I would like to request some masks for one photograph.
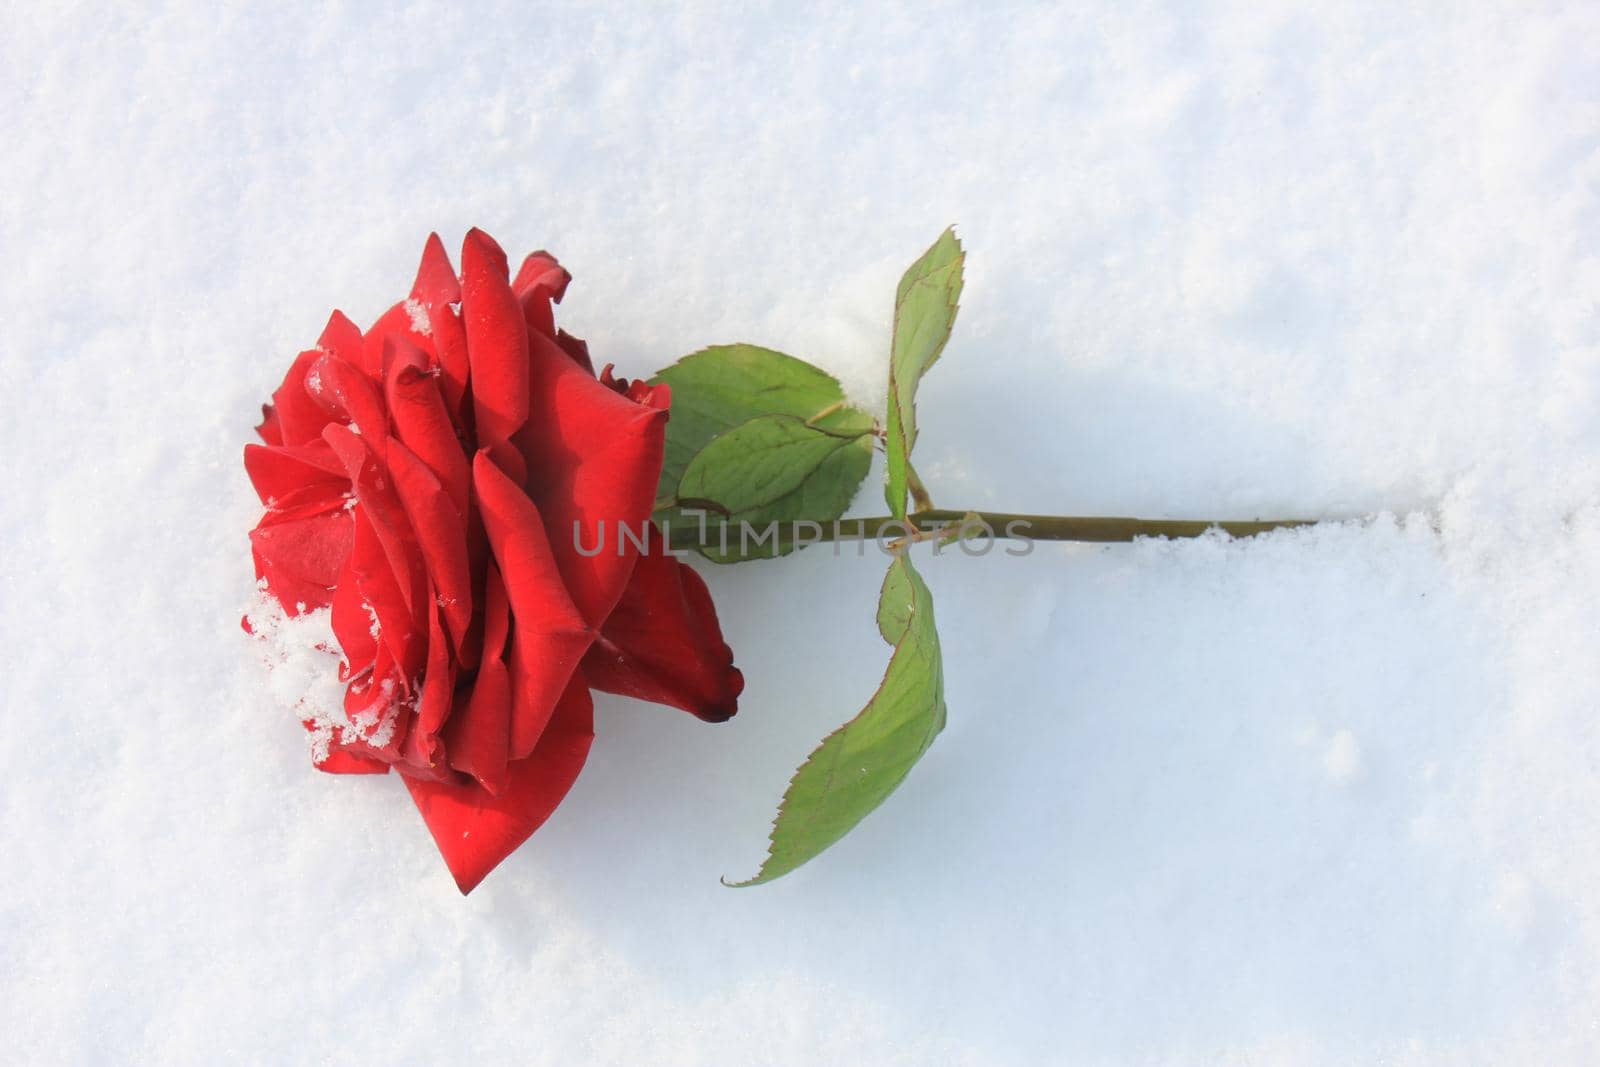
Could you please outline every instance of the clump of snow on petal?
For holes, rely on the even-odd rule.
[[[352,713],[347,708],[334,725],[342,742],[362,741],[375,748],[382,748],[394,739],[404,698],[394,678],[385,677],[377,681],[378,694]],[[364,682],[355,683],[357,689],[373,685],[370,673]]]
[[[431,336],[432,332],[430,318],[426,306],[413,298],[405,301],[403,306],[408,316],[411,328],[415,333],[425,336]]]
[[[370,703],[352,719],[345,710],[345,684],[339,680],[339,670],[342,658],[331,624],[331,609],[323,608],[291,615],[262,587],[246,612],[246,620],[256,639],[273,703],[288,709],[308,730],[312,760],[319,763],[328,757],[331,744],[361,741],[379,749],[391,741],[397,727],[400,709],[392,680],[384,679],[384,698]]]

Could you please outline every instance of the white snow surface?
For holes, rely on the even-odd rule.
[[[1089,1064],[1600,1063],[1600,7],[1586,0],[1332,5],[1177,0],[1079,5],[408,5],[97,5],[21,0],[0,34],[0,348],[5,726],[0,741],[0,1059],[10,1063]],[[870,694],[888,657],[871,621],[883,560],[813,551],[777,564],[706,571],[749,686],[729,725],[604,697],[590,765],[555,818],[469,898],[459,896],[397,777],[326,777],[238,621],[254,593],[245,533],[259,513],[239,460],[262,401],[336,305],[364,325],[406,293],[426,234],[484,226],[515,256],[546,247],[576,276],[557,320],[632,377],[711,342],[764,342],[829,367],[862,404],[881,405],[895,278],[952,221],[970,252],[956,337],[922,386],[918,464],[940,505],[1073,514],[1381,516],[1269,536],[926,558],[946,649],[950,725],[901,790],[827,855],[774,885],[730,891],[761,859],[770,815],[795,764]],[[854,510],[883,512],[874,480]]]

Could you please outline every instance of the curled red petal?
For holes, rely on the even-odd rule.
[[[436,607],[430,614],[428,656],[421,695],[417,703],[415,720],[406,738],[404,756],[408,772],[420,776],[442,778],[448,777],[450,770],[444,761],[443,746],[439,739],[440,732],[452,710],[456,677],[456,669]]]
[[[479,447],[487,449],[500,466],[520,482],[521,458],[515,456],[509,441],[529,418],[528,337],[522,311],[509,285],[505,255],[490,237],[475,228],[465,238],[462,256],[462,312],[466,334],[476,432]]]
[[[537,508],[483,451],[478,453],[474,466],[474,482],[490,547],[504,581],[512,623],[509,654],[512,699],[511,722],[511,751],[513,760],[531,752],[560,697],[594,635],[568,593]]]
[[[508,668],[499,657],[484,659],[474,680],[470,696],[460,702],[444,728],[443,737],[451,768],[470,775],[490,795],[500,795],[506,789],[509,748],[509,726],[511,711],[511,687]]]
[[[425,463],[444,487],[458,514],[468,516],[470,489],[470,465],[456,433],[437,379],[428,371],[424,355],[414,347],[401,343],[394,347],[385,371],[385,398],[395,435]]]
[[[459,418],[469,372],[466,334],[458,309],[462,299],[461,289],[442,242],[435,232],[427,240],[410,297],[426,311],[428,329],[433,340],[433,353],[438,363],[442,394],[451,413]]]
[[[537,251],[526,257],[511,287],[521,304],[529,331],[541,333],[553,339],[556,335],[552,304],[560,302],[572,277],[549,252]]]
[[[425,310],[408,300],[394,304],[371,325],[364,335],[362,367],[375,366],[379,369],[374,377],[381,382],[387,377],[390,354],[397,344],[421,352],[425,368],[433,364],[433,341],[430,332],[424,333],[418,328],[426,314]]]
[[[326,353],[313,364],[306,377],[306,389],[313,399],[337,422],[350,424],[357,433],[379,439],[387,433],[388,421],[384,407],[373,381],[357,366],[336,355]]]
[[[363,612],[368,620],[367,628],[378,645],[373,661],[381,668],[385,654],[400,667],[401,679],[406,687],[419,675],[426,661],[425,632],[420,630],[367,508],[353,511],[355,536],[351,554],[351,574],[358,597],[347,619],[341,619],[338,609],[342,604],[335,602],[334,630],[337,637],[348,629],[360,629]],[[341,636],[341,646],[352,667],[358,667],[357,650],[345,647]],[[358,638],[358,646],[364,651],[366,643]],[[341,575],[341,592],[346,580]],[[422,626],[427,626],[424,614]]]
[[[624,595],[584,659],[583,672],[594,689],[681,708],[708,722],[722,722],[734,716],[744,683],[741,672],[733,666],[733,653],[724,641],[713,602],[702,578],[690,567],[668,553],[660,533],[652,526],[647,552],[640,557]]]
[[[618,378],[613,373],[614,365],[608,363],[603,368],[599,376],[600,383],[636,403],[664,409],[670,408],[671,395],[670,386],[664,383],[653,386],[643,379]]]
[[[442,610],[452,638],[459,647],[471,622],[473,599],[468,557],[466,524],[427,465],[398,440],[390,438],[387,443],[387,460],[395,489],[422,557],[427,579],[432,585],[432,607]]]
[[[443,728],[443,736],[451,767],[474,777],[489,793],[498,794],[504,789],[509,751],[512,694],[509,670],[504,659],[504,651],[510,629],[510,611],[502,576],[491,562],[485,578],[483,647],[480,665],[469,696],[458,704]]]
[[[623,526],[638,538],[651,513],[662,465],[667,414],[665,394],[640,405],[605,386],[581,368],[551,339],[537,334],[530,337],[530,419],[517,441],[527,461],[527,490],[543,517],[564,579],[585,619],[598,628],[621,596],[637,555],[636,543],[622,539]],[[587,555],[577,547],[579,538],[587,550],[603,539],[602,551]]]
[[[381,437],[371,440],[335,423],[325,429],[324,436],[346,468],[361,514],[376,533],[406,607],[412,616],[413,628],[419,631],[426,628],[427,572],[421,548],[390,476],[385,476],[388,440]]]
[[[474,782],[430,782],[403,775],[407,786],[462,894],[469,893],[495,867],[546,821],[573,785],[584,764],[594,736],[592,702],[580,676],[566,690],[531,756],[509,764],[506,788],[496,796]]]

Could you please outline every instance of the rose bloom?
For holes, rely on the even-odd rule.
[[[467,892],[546,820],[574,782],[594,738],[591,688],[675,706],[713,723],[733,716],[742,684],[702,579],[669,553],[649,521],[662,463],[670,390],[594,374],[584,343],[554,327],[553,314],[570,277],[549,254],[535,252],[511,280],[505,255],[491,237],[474,229],[465,239],[458,279],[436,234],[429,237],[410,297],[391,308],[365,333],[336,311],[314,349],[301,353],[263,412],[259,444],[245,447],[246,470],[266,510],[250,537],[258,580],[290,617],[327,607],[342,658],[343,706],[332,723],[308,721],[317,767],[334,773],[400,773],[460,888]]]

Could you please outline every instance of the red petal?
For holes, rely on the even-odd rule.
[[[580,659],[595,636],[568,595],[538,510],[483,451],[475,459],[474,479],[487,536],[505,583],[512,622],[510,658],[512,698],[511,751],[513,760],[531,752]]]
[[[352,550],[353,534],[349,512],[340,507],[282,521],[271,521],[271,515],[250,532],[250,540],[263,577],[267,578],[269,589],[286,608],[303,599],[310,606],[324,606],[329,603],[328,591],[334,586]],[[314,598],[306,600],[302,583],[322,590]]]
[[[300,446],[273,446],[246,444],[244,452],[244,461],[247,474],[264,505],[276,500],[280,502],[309,485],[325,485],[331,495],[342,495],[348,487],[348,478],[342,465],[326,444],[319,439],[314,442]]]
[[[390,478],[384,476],[384,461],[390,439],[376,438],[371,445],[365,436],[355,434],[345,427],[335,424],[325,428],[324,436],[347,470],[360,510],[377,535],[416,630],[426,628],[427,574],[422,552],[408,518]]]
[[[400,665],[402,679],[407,686],[421,673],[426,659],[423,631],[418,626],[367,509],[355,511],[355,537],[351,555],[352,573],[359,598],[346,623],[336,610],[334,621],[336,636],[361,627],[361,616],[369,606],[372,614],[366,616],[369,633],[375,615],[378,632],[375,636],[381,647],[374,657],[381,667],[385,648],[391,660]],[[345,647],[341,638],[341,645],[352,667],[359,668],[358,649]],[[366,643],[357,637],[358,648],[364,650]],[[341,594],[347,580],[341,575]]]
[[[280,444],[298,445],[319,439],[323,427],[329,420],[328,414],[307,392],[305,380],[310,368],[324,353],[314,349],[300,353],[291,365],[282,383],[273,395],[271,423],[275,424]]]
[[[509,608],[503,578],[491,562],[485,578],[484,611],[485,623],[481,663],[470,696],[456,708],[442,730],[450,765],[458,770],[471,775],[490,793],[497,795],[504,790],[509,752],[511,705],[512,700],[510,676],[503,657],[510,624]]]
[[[538,332],[552,338],[556,336],[552,303],[559,303],[572,276],[547,252],[538,251],[531,254],[525,259],[511,286],[523,309],[525,320],[530,332]]]
[[[349,727],[341,726],[330,744],[330,751],[341,751],[390,764],[398,763],[410,722],[409,706],[403,692],[407,689],[405,681],[397,672],[393,662],[381,653],[372,673],[354,680],[346,688],[342,707]],[[386,724],[391,727],[388,737],[379,745],[375,743],[375,733]]]
[[[465,239],[462,256],[462,308],[470,367],[470,377],[478,442],[515,481],[522,481],[521,462],[508,443],[529,417],[528,337],[522,311],[507,281],[507,265],[503,251],[485,234],[474,228]]]
[[[593,713],[588,692],[580,676],[568,688],[533,754],[510,765],[507,788],[497,797],[476,784],[429,782],[403,778],[462,894],[470,892],[487,874],[543,824],[569,790],[585,762],[593,737]]]
[[[662,537],[653,527],[647,551],[639,560],[626,591],[584,660],[583,672],[594,689],[681,708],[706,721],[719,722],[734,716],[744,683],[741,673],[734,667],[732,651],[724,642],[712,600],[702,579],[693,569],[667,553]]]
[[[262,404],[262,422],[255,427],[258,434],[267,445],[278,446],[283,444],[283,435],[278,416],[272,404]]]
[[[402,301],[393,305],[370,326],[363,336],[363,349],[362,368],[374,367],[378,369],[372,376],[380,381],[386,376],[388,364],[387,354],[394,345],[403,344],[422,353],[425,367],[431,365],[433,346],[431,336],[418,331],[407,301]],[[418,312],[425,314],[419,306]]]
[[[252,551],[257,578],[265,581],[269,593],[276,599],[287,614],[292,617],[302,612],[329,606],[331,591],[324,586],[307,581],[291,571],[280,569],[258,551]]]
[[[330,748],[327,758],[315,763],[316,768],[325,772],[341,774],[381,774],[388,773],[390,765],[381,761],[349,752]]]
[[[511,697],[509,673],[502,659],[483,659],[469,696],[454,712],[445,726],[443,736],[450,766],[469,775],[489,794],[499,796],[506,788]]]
[[[453,640],[460,645],[471,622],[473,603],[467,551],[467,529],[465,523],[428,467],[398,440],[390,438],[386,445],[389,469],[411,530],[421,551],[427,575],[433,586],[434,604],[443,610]]]
[[[666,419],[665,398],[652,396],[650,404],[637,404],[606,387],[575,363],[553,340],[537,334],[530,337],[531,407],[529,421],[517,441],[528,463],[528,494],[542,514],[563,577],[585,619],[598,628],[615,605],[632,570],[638,548],[621,538],[623,524],[637,537],[648,523],[662,466]],[[604,538],[603,550],[587,557],[576,547],[579,535],[587,548]]]
[[[559,347],[581,367],[592,376],[594,372],[593,364],[585,341],[570,334],[563,330],[557,330],[555,339]]]
[[[336,483],[326,482],[309,484],[293,491],[283,498],[277,498],[264,512],[258,523],[258,527],[294,521],[344,509],[349,506],[351,495]]]
[[[374,616],[362,591],[353,554],[341,573],[332,596],[331,609],[331,625],[345,660],[341,680],[346,681],[374,667],[377,651],[377,639],[373,634]]]
[[[334,310],[317,342],[318,351],[332,355],[354,367],[364,369],[364,345],[360,329],[340,311]],[[369,376],[376,378],[378,367],[368,370]]]
[[[396,436],[426,464],[446,489],[457,512],[463,518],[469,514],[470,466],[451,420],[437,381],[426,369],[425,357],[415,348],[398,344],[385,371],[385,398]]]
[[[374,383],[359,367],[335,355],[324,355],[314,363],[307,375],[306,388],[313,399],[338,421],[350,423],[358,433],[378,440],[387,433],[388,420]]]
[[[636,403],[665,409],[670,408],[671,395],[670,388],[666,383],[653,386],[643,379],[616,378],[613,373],[614,365],[609,363],[604,366],[599,376],[600,383]]]
[[[421,697],[418,702],[415,721],[406,738],[405,757],[410,773],[429,776],[429,772],[441,778],[450,773],[442,760],[443,755],[438,736],[453,707],[456,673],[438,611],[436,607],[430,614],[428,658]]]
[[[443,245],[437,234],[430,233],[410,296],[425,308],[433,341],[433,350],[440,369],[443,395],[450,412],[459,415],[469,373],[469,363],[466,334],[457,309],[450,306],[462,302],[462,291]]]

